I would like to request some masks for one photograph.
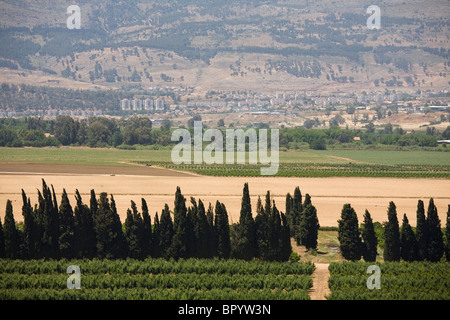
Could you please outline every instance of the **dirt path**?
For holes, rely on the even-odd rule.
[[[315,263],[316,269],[312,275],[313,283],[313,287],[309,291],[310,296],[311,300],[325,300],[325,296],[330,293],[328,286],[328,280],[330,275],[328,270],[329,264]]]

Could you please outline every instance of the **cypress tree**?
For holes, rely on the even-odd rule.
[[[137,242],[136,244],[137,240],[135,237],[135,233],[134,220],[133,215],[130,209],[127,209],[127,214],[124,225],[125,229],[125,237],[127,242],[128,250],[128,255],[132,258],[136,258],[136,254],[134,250],[139,249]]]
[[[38,194],[38,203],[34,209],[34,215],[36,223],[37,229],[37,239],[36,244],[37,242],[36,248],[37,246],[36,255],[40,258],[48,257],[47,256],[48,249],[48,245],[44,238],[44,227],[45,229],[44,218],[45,202],[40,190],[37,190]]]
[[[415,261],[417,258],[417,244],[415,236],[411,226],[408,221],[406,214],[404,214],[403,219],[400,238],[400,246],[401,258],[405,261]]]
[[[111,195],[111,209],[110,213],[112,217],[112,232],[113,236],[112,251],[113,255],[117,258],[125,258],[127,254],[127,245],[121,222],[120,217],[118,213],[113,195]]]
[[[51,212],[50,210],[51,218],[51,228],[52,246],[53,256],[54,258],[58,258],[60,257],[59,246],[60,228],[59,223],[59,213],[58,204],[56,198],[56,193],[55,193],[53,185],[51,185]]]
[[[135,202],[131,199],[131,210],[127,208],[127,216],[125,220],[125,238],[127,243],[128,249],[128,255],[132,258],[136,259],[140,259],[144,258],[144,229],[143,220],[141,216],[138,212]]]
[[[6,258],[5,245],[5,241],[3,229],[1,221],[1,217],[0,219],[0,259]]]
[[[428,232],[428,228],[425,213],[424,204],[422,200],[418,200],[417,210],[416,212],[417,216],[416,233],[416,238],[418,250],[417,256],[417,260],[422,261],[428,259],[428,239],[429,237]]]
[[[208,231],[209,227],[206,214],[205,209],[203,202],[199,199],[197,215],[197,220],[195,226],[195,233],[197,248],[196,247],[197,257],[202,258],[208,258]]]
[[[207,251],[208,253],[206,257],[211,258],[217,255],[217,249],[215,233],[214,222],[214,211],[213,206],[209,202],[208,209],[206,214],[207,224],[208,222],[207,235],[207,241],[208,247]]]
[[[262,205],[261,199],[258,195],[255,222],[255,228],[256,232],[255,233],[256,237],[257,249],[257,257],[266,260],[269,258],[269,242],[270,236],[269,219],[268,215],[266,211]],[[270,207],[270,203],[268,206]],[[267,202],[266,205],[267,208]]]
[[[223,259],[227,259],[230,257],[231,245],[230,241],[229,224],[227,211],[225,205],[216,200],[215,213],[215,226],[217,249],[217,256]]]
[[[8,259],[19,259],[19,247],[20,246],[19,239],[19,235],[14,218],[12,204],[10,200],[7,200],[6,207],[6,211],[4,220],[3,231],[4,237],[5,257]]]
[[[305,239],[308,232],[308,226],[306,225],[304,213],[305,213],[305,208],[310,205],[312,205],[310,195],[306,193],[304,202],[302,206],[302,210],[299,216],[298,222],[297,225],[297,235],[298,241],[297,243],[301,245],[305,245]]]
[[[197,242],[197,238],[195,232],[197,221],[197,215],[198,207],[195,198],[191,197],[191,205],[188,209],[186,217],[186,236],[187,240],[186,247],[186,258],[194,257],[198,256],[196,251],[198,243]]]
[[[275,261],[279,261],[281,258],[280,254],[281,252],[280,248],[281,230],[281,219],[280,214],[278,210],[274,201],[273,201],[271,213],[269,213],[269,231],[270,229],[269,236],[269,260]]]
[[[310,249],[317,250],[318,240],[318,231],[320,226],[317,215],[317,211],[315,207],[310,203],[303,207],[302,220],[302,224],[300,227],[302,231],[302,242],[308,251]],[[309,197],[308,193],[305,197]]]
[[[385,261],[400,261],[400,236],[399,225],[397,217],[396,207],[393,201],[389,202],[388,215],[388,221],[385,225],[385,243],[383,255]]]
[[[171,254],[175,259],[182,258],[186,257],[187,251],[187,243],[188,239],[187,228],[187,210],[184,196],[182,195],[179,187],[178,186],[175,194],[174,209],[174,220],[173,224],[174,234],[172,242]]]
[[[98,203],[94,189],[92,189],[90,193],[90,211],[93,217],[94,216],[95,216],[98,210]]]
[[[370,214],[368,210],[365,210],[364,219],[364,224],[362,232],[362,241],[363,247],[362,251],[363,259],[367,262],[372,262],[376,261],[378,241],[376,235],[374,228],[373,222]]]
[[[96,236],[94,228],[93,216],[92,215],[89,207],[85,204],[83,204],[81,196],[77,188],[75,192],[76,205],[74,211],[75,240],[75,250],[77,258],[87,258],[92,259],[96,254]],[[95,199],[95,192],[94,197]]]
[[[146,257],[151,256],[153,253],[153,244],[152,237],[153,239],[152,229],[151,218],[149,214],[147,203],[145,199],[141,198],[142,217],[143,223],[143,256]]]
[[[166,203],[162,211],[159,226],[159,235],[160,233],[159,242],[159,247],[162,258],[169,259],[174,256],[171,250],[172,242],[174,234],[173,222],[171,217],[169,208]]]
[[[292,250],[291,242],[290,237],[290,231],[286,215],[282,213],[281,214],[281,222],[282,226],[281,228],[280,249],[280,261],[288,261],[289,258]]]
[[[338,222],[339,229],[338,232],[338,239],[340,243],[340,249],[342,256],[346,259],[355,261],[361,259],[361,248],[362,248],[360,235],[359,233],[357,216],[355,211],[350,204],[344,204],[343,208],[341,212],[341,218]]]
[[[301,233],[302,213],[303,209],[302,200],[302,196],[299,187],[296,187],[294,191],[293,206],[293,214],[294,232],[294,236],[297,245],[301,245]]]
[[[39,226],[41,238],[41,244],[42,256],[45,258],[58,258],[59,254],[59,246],[58,242],[59,238],[59,223],[58,210],[54,190],[53,193],[47,185],[44,179],[42,179],[42,194],[38,193],[39,201]]]
[[[69,259],[75,257],[75,247],[74,249],[75,241],[75,226],[73,210],[71,206],[65,189],[63,189],[62,197],[61,202],[59,209],[59,225],[60,229],[59,236],[59,250],[61,257]]]
[[[285,213],[287,221],[287,224],[290,230],[290,234],[293,238],[294,234],[294,228],[293,209],[293,199],[289,192],[286,194],[285,203]]]
[[[251,206],[251,202],[249,194],[248,183],[244,184],[243,194],[241,202],[241,208],[239,222],[235,227],[236,231],[236,236],[234,250],[234,256],[239,259],[250,260],[256,255],[256,245],[255,228],[255,224],[254,220],[252,216]]]
[[[445,235],[446,239],[445,252],[447,262],[448,261],[450,261],[450,205],[448,205],[448,209],[446,219],[446,231]]]
[[[121,225],[120,220],[117,213],[113,196],[111,196],[111,204],[110,204],[106,193],[102,191],[98,203],[98,208],[94,217],[94,229],[96,233],[97,251],[97,255],[99,258],[114,259],[125,257],[126,244]]]
[[[23,199],[22,213],[24,221],[23,227],[24,243],[25,250],[24,251],[25,257],[34,259],[38,258],[39,248],[39,232],[37,223],[35,219],[34,213],[30,203],[30,199],[28,199],[25,192],[22,188],[22,201]]]
[[[436,205],[435,207],[433,198],[430,198],[427,213],[427,217],[428,237],[429,235],[428,242],[428,261],[436,262],[440,260],[444,252],[443,237],[440,221],[437,210]]]
[[[158,214],[156,211],[154,221],[154,227],[152,235],[152,257],[157,258],[161,257],[161,250],[159,245],[160,243],[161,231]]]

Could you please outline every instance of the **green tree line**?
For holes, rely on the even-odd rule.
[[[16,147],[27,146],[39,147],[65,145],[78,145],[94,147],[119,147],[138,145],[160,145],[164,146],[175,143],[171,139],[171,121],[166,119],[162,122],[160,127],[154,129],[150,119],[146,117],[134,117],[117,119],[102,117],[90,117],[86,119],[76,119],[72,117],[60,115],[53,119],[45,120],[40,118],[30,117],[15,119],[5,118],[0,120],[0,146]],[[301,148],[306,146],[312,149],[321,150],[336,146],[354,147],[376,145],[407,147],[437,147],[437,140],[450,139],[450,126],[441,132],[431,127],[424,131],[407,133],[399,127],[394,129],[388,124],[385,128],[378,130],[369,126],[366,130],[349,130],[334,126],[327,129],[285,128],[280,130],[279,144],[281,148],[294,149]],[[193,120],[201,120],[200,116],[195,116],[186,123],[191,131]],[[361,140],[354,141],[355,136]],[[223,138],[227,137],[224,131]]]
[[[248,185],[244,185],[241,213],[239,222],[230,226],[226,206],[219,201],[207,207],[202,201],[191,197],[189,206],[179,187],[176,189],[173,212],[166,203],[160,214],[156,213],[152,224],[146,200],[142,198],[140,212],[136,203],[132,201],[123,225],[118,215],[114,197],[103,192],[97,197],[95,191],[91,190],[89,204],[84,203],[78,190],[75,191],[76,205],[72,208],[65,188],[58,204],[53,186],[49,186],[42,179],[42,190],[38,190],[38,203],[32,206],[26,194],[22,189],[22,208],[23,224],[19,228],[14,219],[12,201],[7,201],[4,222],[0,224],[0,258],[17,259],[42,259],[79,258],[122,259],[126,258],[143,259],[149,257],[169,259],[192,258],[232,258],[250,260],[256,258],[268,261],[287,261],[291,254],[290,231],[286,215],[280,213],[268,191],[264,207],[259,197],[256,218],[252,218]],[[304,242],[310,248],[316,249],[317,241],[310,238],[317,237],[317,229],[310,234],[309,222],[305,222],[300,225],[309,231],[304,234]],[[308,199],[303,212],[306,221],[316,213]],[[311,219],[318,228],[317,216]]]
[[[417,215],[417,224],[414,232],[405,213],[404,213],[401,228],[399,225],[396,206],[392,200],[389,204],[387,212],[388,221],[383,222],[382,233],[377,235],[376,228],[368,211],[366,210],[364,216],[364,222],[359,228],[358,219],[355,211],[349,203],[344,205],[341,214],[341,219],[338,220],[338,238],[342,255],[346,260],[358,261],[362,258],[369,262],[376,261],[379,240],[383,240],[383,255],[384,261],[423,261],[438,262],[445,256],[446,260],[450,262],[450,205],[448,206],[445,236],[441,228],[441,224],[433,198],[430,198],[426,214],[423,200],[418,200],[416,215]]]

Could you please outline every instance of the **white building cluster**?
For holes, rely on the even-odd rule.
[[[143,110],[148,111],[151,113],[157,112],[161,112],[165,110],[165,103],[164,99],[150,99],[148,98],[143,100],[141,99],[131,99],[133,100],[126,99],[122,99],[120,102],[121,109],[125,111],[141,111]]]

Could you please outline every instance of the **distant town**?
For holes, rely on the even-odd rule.
[[[391,114],[401,113],[406,114],[442,113],[442,117],[436,120],[447,121],[450,116],[450,97],[447,91],[432,92],[419,90],[407,92],[393,90],[352,93],[337,92],[326,95],[316,91],[304,91],[298,90],[273,92],[273,93],[244,90],[211,90],[204,93],[199,93],[189,87],[166,87],[147,88],[143,91],[125,93],[127,98],[118,99],[114,106],[114,99],[103,103],[92,103],[87,107],[85,101],[83,106],[78,108],[71,107],[32,109],[25,106],[8,110],[0,110],[0,117],[17,117],[36,116],[46,118],[54,118],[59,115],[67,115],[76,118],[82,118],[96,116],[117,116],[124,117],[136,115],[142,117],[149,117],[156,125],[166,118],[176,122],[197,115],[219,115],[232,117],[233,113],[243,115],[235,117],[238,122],[241,117],[259,117],[256,121],[289,126],[301,126],[306,119],[323,116],[338,112],[354,116],[354,121],[366,122],[376,120],[376,113],[382,111],[384,117]],[[293,120],[288,123],[277,121],[283,117]],[[248,119],[240,123],[251,124],[253,120]],[[329,119],[323,118],[321,126],[325,125],[324,121]]]

